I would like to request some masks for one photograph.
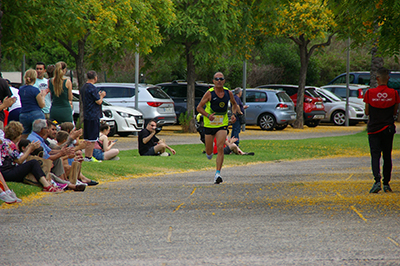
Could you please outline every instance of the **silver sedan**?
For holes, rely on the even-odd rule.
[[[325,89],[320,88],[316,88],[317,93],[320,95],[323,100],[325,108],[326,115],[322,122],[332,122],[336,125],[340,126],[345,125],[346,117],[346,102],[341,97],[336,95]],[[367,121],[368,119],[364,112],[364,106],[360,104],[352,103],[354,102],[349,102],[349,123],[354,125],[360,122]]]

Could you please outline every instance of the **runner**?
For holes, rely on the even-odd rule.
[[[225,79],[223,73],[219,72],[214,74],[213,82],[215,86],[207,91],[204,95],[201,101],[197,107],[197,111],[204,116],[205,139],[206,153],[207,158],[211,161],[213,154],[213,141],[216,137],[218,152],[216,162],[216,172],[214,178],[214,184],[219,184],[223,182],[220,172],[221,170],[224,158],[224,145],[227,134],[229,122],[234,123],[236,120],[235,114],[231,116],[231,120],[230,122],[227,114],[228,108],[228,101],[231,102],[233,114],[237,113],[242,114],[239,107],[236,102],[232,93],[229,89],[224,87]]]

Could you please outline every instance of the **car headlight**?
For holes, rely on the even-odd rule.
[[[118,112],[117,110],[117,112],[121,117],[126,118],[135,117],[131,114],[123,112]]]
[[[364,110],[362,108],[355,106],[353,106],[351,107],[357,111],[363,112]]]

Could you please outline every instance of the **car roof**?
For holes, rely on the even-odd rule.
[[[93,85],[98,86],[126,86],[135,87],[135,83],[96,83]],[[139,87],[155,87],[156,85],[149,84],[139,83]]]
[[[161,86],[175,84],[180,84],[184,85],[188,83],[187,82],[186,80],[173,80],[175,81],[168,82],[158,83],[157,86]],[[199,85],[214,86],[214,84],[203,82],[205,81],[195,81],[195,85]]]
[[[357,89],[362,88],[360,89],[369,88],[371,87],[367,85],[357,84],[349,84],[349,88],[353,89]],[[345,84],[331,84],[329,85],[321,86],[321,88],[334,87],[347,87],[347,85]]]

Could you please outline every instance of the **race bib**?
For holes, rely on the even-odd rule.
[[[214,115],[214,119],[212,122],[210,119],[210,125],[216,126],[221,125],[223,125],[224,116],[222,115]]]

